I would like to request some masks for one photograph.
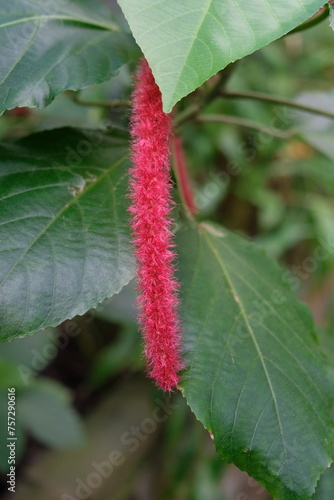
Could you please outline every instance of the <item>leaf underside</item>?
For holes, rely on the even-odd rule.
[[[194,90],[228,64],[247,55],[277,39],[310,17],[324,4],[323,0],[254,0],[250,3],[241,0],[162,0],[118,0],[121,6],[137,42],[149,63],[163,96],[164,111],[169,112],[180,99]]]

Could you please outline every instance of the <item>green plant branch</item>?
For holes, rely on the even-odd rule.
[[[329,6],[327,3],[323,8],[322,12],[321,12],[317,15],[313,17],[309,20],[296,27],[289,32],[285,35],[283,36],[286,36],[306,30],[315,26],[321,22],[329,16]]]
[[[184,110],[177,114],[173,121],[175,129],[186,122],[195,117],[209,104],[215,99],[220,96],[223,88],[226,84],[233,72],[236,66],[236,63],[232,63],[227,66],[219,73],[216,82],[212,86],[206,95],[204,95],[200,101],[190,105]]]
[[[297,102],[293,100],[274,95],[259,92],[247,91],[240,91],[236,92],[230,91],[221,91],[220,95],[225,98],[231,98],[252,99],[259,100],[279,105],[283,105],[311,113],[321,115],[329,118],[334,119],[334,113],[332,112]]]
[[[218,97],[232,75],[232,74],[236,68],[238,61],[237,62],[228,64],[223,70],[219,72],[217,79],[209,91],[203,98],[201,105],[201,109],[202,109],[209,104],[216,98]]]
[[[198,103],[194,103],[189,106],[183,111],[176,115],[176,116],[173,121],[174,125],[175,129],[176,128],[193,118],[202,110],[204,106],[202,106]]]
[[[286,131],[273,127],[269,127],[250,120],[229,115],[221,114],[206,114],[197,116],[196,121],[200,123],[217,122],[226,123],[255,130],[268,134],[281,139],[285,139],[290,138],[294,135],[295,131],[291,130]]]
[[[125,107],[129,107],[131,103],[127,100],[102,101],[90,101],[82,100],[77,93],[71,93],[70,95],[72,100],[77,104],[85,106],[95,107],[112,108]]]

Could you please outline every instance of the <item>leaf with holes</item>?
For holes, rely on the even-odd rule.
[[[99,83],[109,79],[121,65],[129,60],[130,37],[122,31],[111,18],[109,10],[98,2],[90,0],[68,0],[64,2],[53,0],[46,2],[35,0],[10,0],[0,11],[0,112],[19,106],[26,106],[43,108],[62,92],[69,89],[76,90],[82,89],[92,84]]]
[[[218,452],[226,460],[234,463],[262,483],[277,500],[309,500],[320,475],[331,461],[334,432],[329,410],[333,399],[333,373],[321,355],[315,341],[313,323],[308,308],[298,302],[282,279],[284,275],[271,258],[254,245],[218,227],[203,224],[196,229],[185,229],[179,232],[178,237],[180,280],[182,284],[182,300],[181,313],[185,339],[185,353],[186,367],[181,385],[183,392],[196,416],[212,434]]]
[[[101,131],[60,129],[34,135],[13,145],[3,145],[0,149],[0,307],[0,339],[5,340],[37,331],[48,326],[57,325],[66,319],[85,312],[107,297],[119,292],[124,285],[134,276],[135,268],[129,244],[126,191],[127,187],[127,166],[125,141],[117,136],[105,138]]]
[[[180,99],[194,90],[209,78],[230,63],[251,53],[285,34],[312,15],[324,4],[324,0],[252,0],[251,5],[243,0],[160,0],[118,0],[121,6],[137,41],[151,67],[156,80],[162,92],[165,112],[170,112],[172,108]]]

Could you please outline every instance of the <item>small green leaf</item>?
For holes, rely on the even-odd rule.
[[[22,425],[33,434],[33,436],[44,444],[51,447],[65,449],[73,448],[83,445],[85,440],[82,425],[79,417],[70,404],[70,399],[69,394],[63,386],[47,380],[38,380],[19,399],[17,405],[17,410],[21,417]]]
[[[0,114],[5,110],[20,106],[26,106],[43,108],[59,94],[67,89],[78,90],[109,79],[121,65],[128,61],[127,47],[132,43],[128,35],[122,32],[111,18],[109,10],[98,2],[90,0],[68,0],[64,2],[53,0],[46,2],[27,0],[10,0],[0,14],[0,44],[1,48],[0,67]]]
[[[170,112],[172,108],[180,99],[194,90],[209,78],[230,63],[251,53],[280,37],[313,15],[324,4],[323,0],[252,0],[251,4],[241,0],[163,0],[118,0],[121,6],[137,41],[151,67],[156,80],[162,92],[165,112]]]
[[[0,339],[4,341],[14,337],[36,332],[49,326],[54,326],[78,314],[83,314],[98,303],[118,292],[134,275],[135,267],[129,244],[129,234],[126,196],[128,167],[125,141],[116,137],[105,138],[101,131],[77,131],[73,129],[60,129],[34,135],[13,145],[5,145],[0,148],[0,256],[1,260],[0,281]]]
[[[202,224],[198,228],[181,230],[178,235],[180,280],[182,284],[182,297],[181,316],[185,339],[184,345],[186,365],[181,387],[195,415],[212,434],[218,452],[226,460],[234,463],[262,483],[276,500],[310,500],[319,476],[331,461],[333,438],[333,423],[330,417],[330,408],[333,397],[333,372],[321,354],[315,340],[314,327],[310,313],[306,306],[298,302],[283,280],[284,275],[272,259],[253,244],[216,226]]]

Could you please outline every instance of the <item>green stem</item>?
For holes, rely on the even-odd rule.
[[[201,109],[202,109],[213,101],[217,97],[218,97],[232,75],[238,63],[238,62],[228,64],[223,70],[218,73],[218,78],[209,91],[204,97],[201,103]]]
[[[126,100],[103,101],[89,101],[83,100],[75,93],[71,93],[71,99],[76,103],[80,105],[86,106],[97,107],[109,108],[126,107],[130,106],[130,102]]]
[[[228,91],[222,91],[221,96],[225,98],[232,98],[251,99],[260,100],[274,104],[287,106],[304,111],[315,114],[321,115],[329,118],[334,119],[334,113],[329,111],[324,110],[311,106],[306,105],[287,98],[282,97],[259,92],[247,91],[240,91],[236,92]]]
[[[217,81],[213,85],[207,94],[204,96],[200,102],[194,103],[189,106],[183,111],[178,114],[173,121],[175,129],[176,128],[186,122],[193,118],[197,115],[209,104],[216,98],[219,96],[222,91],[222,88],[225,86],[236,66],[236,63],[231,63],[222,70],[218,75]]]
[[[189,106],[183,111],[178,114],[173,121],[175,129],[192,118],[194,117],[201,111],[202,107],[199,103],[194,103]]]
[[[284,36],[303,31],[313,27],[321,22],[329,16],[329,5],[327,4],[323,7],[323,11],[321,12],[317,15],[311,18],[310,20],[303,23],[292,30],[285,35]]]
[[[205,114],[197,117],[196,121],[200,123],[217,122],[226,123],[251,129],[259,131],[273,136],[282,139],[287,139],[292,137],[295,132],[292,130],[283,131],[283,130],[273,127],[269,127],[250,120],[245,119],[233,116],[221,114]]]

